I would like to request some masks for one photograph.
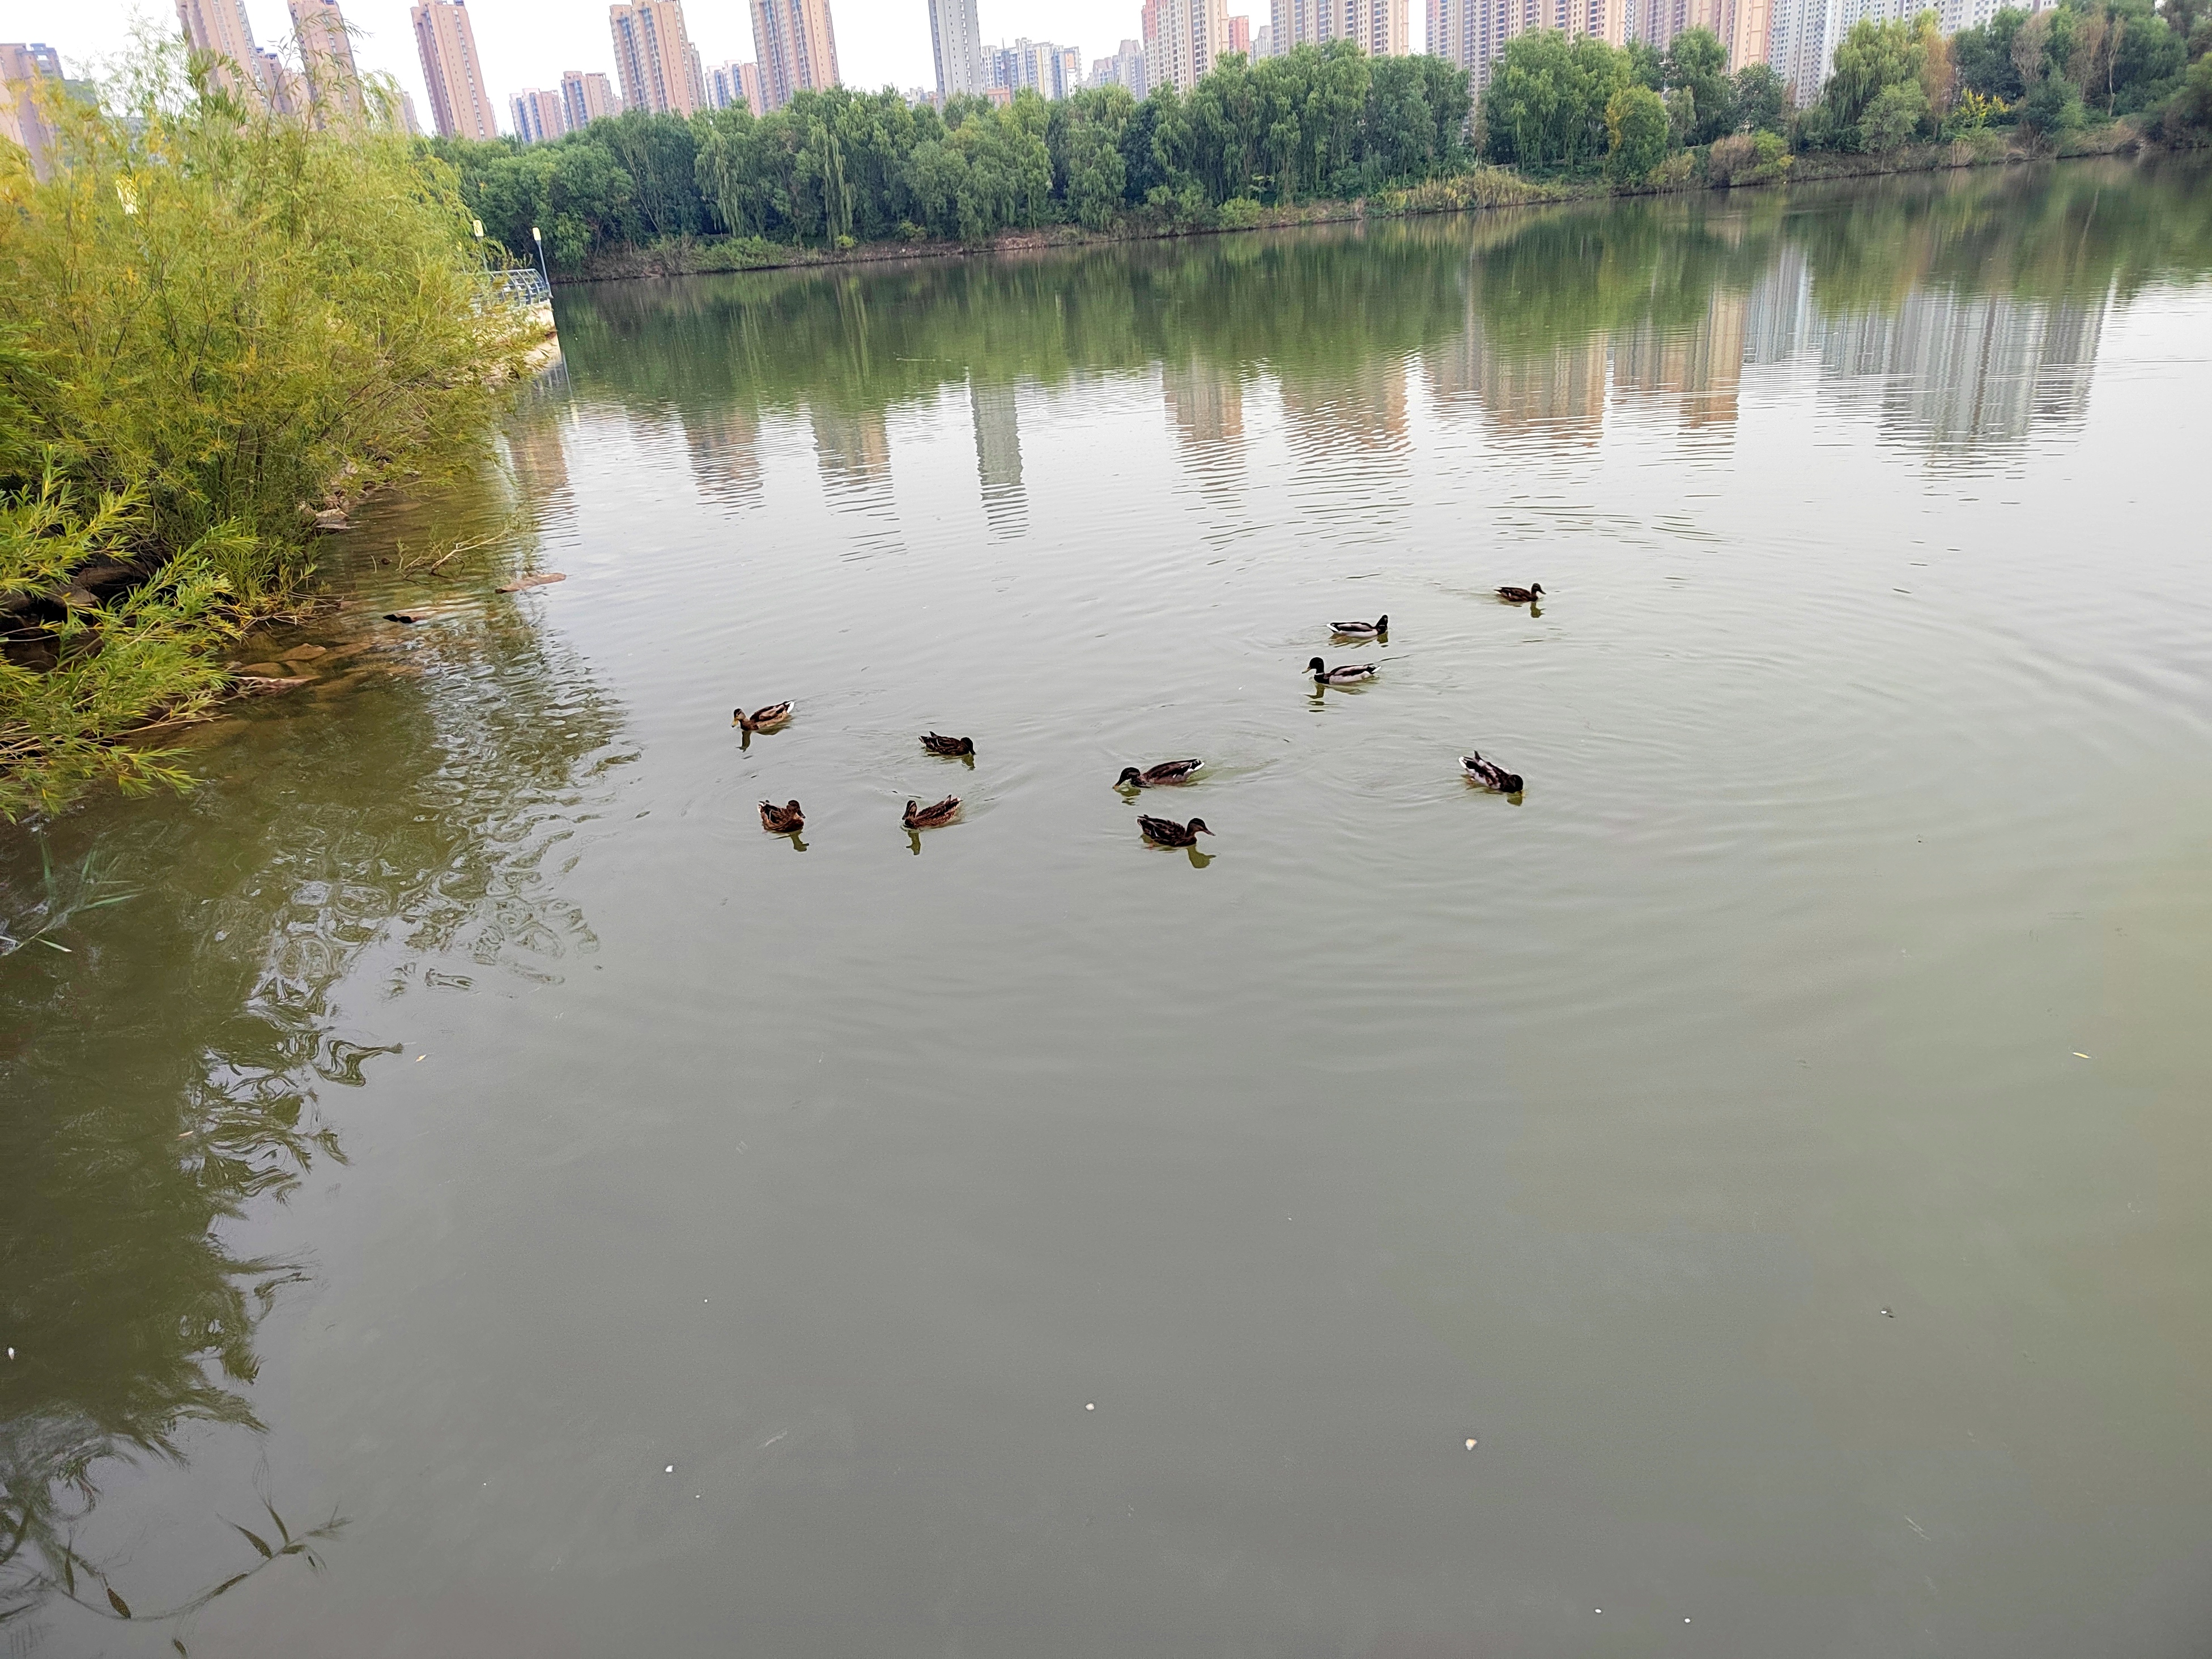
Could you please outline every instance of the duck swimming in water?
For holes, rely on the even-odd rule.
[[[1335,622],[1331,624],[1332,630],[1338,636],[1350,638],[1378,638],[1387,635],[1389,629],[1389,618],[1386,613],[1372,622]]]
[[[960,798],[949,796],[924,808],[913,799],[908,801],[902,818],[902,825],[910,830],[942,827],[952,822],[961,811],[962,803]]]
[[[781,808],[769,801],[763,800],[758,805],[763,829],[769,833],[779,835],[795,835],[803,830],[805,823],[804,815],[799,802],[793,799]]]
[[[947,737],[938,734],[933,731],[922,736],[920,740],[925,750],[934,755],[951,757],[972,757],[975,751],[972,738]]]
[[[742,708],[732,710],[732,724],[749,732],[769,731],[787,723],[793,714],[794,705],[790,700],[762,708],[748,714]]]
[[[1374,678],[1378,671],[1374,665],[1341,665],[1334,668],[1327,668],[1322,658],[1316,656],[1311,659],[1308,666],[1316,683],[1322,685],[1339,685],[1353,684]]]
[[[1500,599],[1511,604],[1531,604],[1546,594],[1540,583],[1534,583],[1527,587],[1514,586],[1501,586],[1495,590]]]
[[[1192,758],[1163,763],[1141,770],[1134,767],[1125,768],[1117,780],[1116,787],[1139,788],[1179,785],[1188,781],[1203,763],[1200,759]]]
[[[1156,845],[1170,848],[1188,848],[1194,846],[1198,834],[1213,834],[1201,818],[1194,817],[1187,824],[1141,814],[1137,820],[1144,839]]]
[[[1517,794],[1523,791],[1523,780],[1520,775],[1510,773],[1497,763],[1474,752],[1462,757],[1461,763],[1465,775],[1470,781],[1493,791],[1508,794]]]

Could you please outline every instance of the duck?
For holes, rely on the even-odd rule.
[[[1164,762],[1140,770],[1133,766],[1125,768],[1117,780],[1116,787],[1133,788],[1179,785],[1188,781],[1203,763],[1199,758]]]
[[[948,825],[961,812],[962,802],[959,798],[949,796],[924,808],[913,799],[908,799],[902,818],[902,825],[910,831]]]
[[[780,807],[765,799],[758,805],[763,829],[767,832],[778,835],[795,835],[803,830],[805,823],[804,815],[799,803],[794,799]]]
[[[1462,757],[1461,763],[1468,780],[1491,790],[1507,794],[1517,794],[1523,791],[1523,780],[1520,775],[1510,772],[1494,762],[1484,758],[1477,751]]]
[[[1187,848],[1194,846],[1198,834],[1213,834],[1201,818],[1193,817],[1187,824],[1146,815],[1139,815],[1138,823],[1144,838],[1153,844],[1171,848]]]
[[[923,748],[932,754],[949,757],[972,757],[975,751],[972,738],[956,738],[943,736],[932,731],[919,739]]]
[[[790,720],[795,706],[790,700],[760,708],[749,714],[741,708],[732,710],[732,724],[748,732],[765,732],[781,726]]]
[[[1500,599],[1511,604],[1531,604],[1546,594],[1540,583],[1533,583],[1526,587],[1508,585],[1498,586],[1496,592]]]
[[[1378,671],[1374,665],[1341,665],[1334,668],[1327,668],[1322,658],[1316,656],[1311,659],[1308,666],[1316,683],[1322,685],[1339,685],[1356,683],[1374,678]]]
[[[1332,623],[1331,629],[1336,635],[1353,638],[1380,637],[1388,634],[1389,629],[1389,618],[1386,613],[1371,623],[1358,621]]]

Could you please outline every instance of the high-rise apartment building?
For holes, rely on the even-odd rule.
[[[431,100],[434,120],[440,136],[489,141],[497,136],[495,108],[482,71],[465,0],[423,0],[410,9],[423,77]],[[198,0],[179,0],[179,3],[197,3]]]
[[[975,0],[929,0],[929,12],[939,98],[944,100],[960,95],[979,95],[988,83]]]
[[[1253,33],[1252,54],[1255,61],[1273,56],[1273,33],[1272,21],[1261,25]],[[1437,0],[1428,0],[1432,8]]]
[[[360,79],[346,23],[334,0],[289,0],[295,36],[300,52],[305,94],[314,116],[325,125],[337,120],[358,120],[364,112]]]
[[[1371,56],[1400,56],[1411,51],[1407,0],[1273,0],[1271,45],[1276,52],[1286,52],[1298,44],[1321,45],[1339,39],[1352,40]]]
[[[625,106],[660,113],[690,114],[708,103],[699,53],[689,39],[679,0],[635,0],[635,3],[613,3],[609,15],[617,71]]]
[[[828,0],[751,0],[752,19],[763,95],[769,110],[783,108],[799,90],[826,90],[839,81],[833,25]]]
[[[527,88],[509,99],[514,133],[526,143],[537,143],[562,136],[568,130],[564,101],[560,91]]]
[[[1226,50],[1250,56],[1252,50],[1250,16],[1243,15],[1232,15],[1226,19],[1228,32]]]
[[[1431,51],[1470,72],[1476,92],[1486,86],[1496,58],[1509,40],[1520,33],[1553,29],[1576,38],[1592,36],[1616,47],[1626,44],[1626,0],[1444,0],[1431,15]]]
[[[604,72],[563,71],[561,88],[566,130],[576,131],[592,121],[619,114],[623,106],[608,77]]]
[[[52,148],[53,131],[40,106],[40,99],[59,95],[64,77],[58,53],[42,43],[0,43],[0,137],[21,146],[29,153],[33,170],[42,173]]]
[[[1125,88],[1139,101],[1148,94],[1142,43],[1136,39],[1123,39],[1115,54],[1094,60],[1089,84],[1094,87],[1116,85]]]
[[[757,116],[765,113],[757,64],[733,60],[708,69],[705,76],[708,106],[717,109],[744,105]]]
[[[1224,0],[1147,0],[1143,10],[1145,30],[1144,49],[1148,84],[1153,88],[1171,84],[1185,93],[1212,70],[1214,58],[1226,49],[1227,25]],[[1276,39],[1284,38],[1279,22]],[[1304,3],[1316,4],[1319,0],[1304,0]],[[1395,0],[1401,9],[1405,0]]]
[[[1015,90],[1031,88],[1048,99],[1060,99],[1079,89],[1082,83],[1079,49],[1024,39],[990,52],[989,85]]]
[[[1715,33],[1728,50],[1730,70],[1768,60],[1771,0],[1639,0],[1630,35],[1664,53],[1678,33],[1702,27]]]
[[[214,73],[216,82],[234,96],[256,105],[265,105],[270,96],[262,54],[254,41],[243,0],[176,0],[177,13],[192,51],[210,55],[216,60]]]

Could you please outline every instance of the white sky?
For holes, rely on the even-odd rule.
[[[501,131],[508,128],[506,99],[526,87],[555,88],[563,69],[614,72],[605,0],[467,0],[487,79],[499,98]],[[856,88],[934,86],[926,0],[831,0],[842,77]],[[159,0],[0,0],[0,40],[45,42],[60,52],[69,70],[76,75],[126,46],[134,14],[176,27],[174,6]],[[1086,64],[1139,33],[1139,0],[979,0],[980,19],[987,44],[1024,35],[1079,47]],[[356,52],[363,70],[388,70],[415,96],[421,119],[430,119],[409,20],[410,0],[338,0],[356,31]],[[747,0],[685,0],[686,25],[707,65],[755,57]],[[289,35],[286,0],[246,0],[257,40],[266,46]],[[1267,17],[1265,0],[1231,1],[1231,10],[1252,15],[1255,27]]]

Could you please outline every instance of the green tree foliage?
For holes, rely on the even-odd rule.
[[[1630,55],[1594,38],[1570,39],[1557,31],[1537,31],[1514,37],[1501,53],[1484,96],[1484,118],[1492,158],[1534,171],[1574,170],[1594,167],[1608,151],[1606,112],[1615,94],[1638,82]]]
[[[1727,49],[1712,30],[1701,27],[1682,31],[1670,44],[1662,64],[1665,87],[1690,93],[1692,103],[1686,143],[1700,145],[1735,130],[1739,120],[1735,84],[1727,70]]]
[[[1606,167],[1608,175],[1620,181],[1636,181],[1648,177],[1667,156],[1669,128],[1668,112],[1659,95],[1644,85],[1632,84],[1615,92],[1607,102],[1605,117],[1608,139]]]
[[[1902,147],[1917,134],[1928,114],[1927,100],[1919,82],[1916,80],[1892,83],[1878,93],[1862,116],[1860,123],[1863,148],[1873,154],[1885,154]]]
[[[118,734],[164,712],[191,713],[222,684],[213,653],[240,622],[277,601],[305,572],[313,508],[400,477],[468,465],[533,343],[527,319],[490,297],[453,175],[406,140],[374,129],[324,131],[240,106],[216,87],[210,62],[179,49],[155,48],[114,90],[115,110],[60,100],[47,112],[58,132],[57,166],[40,180],[21,150],[0,144],[0,605],[13,639],[0,672],[0,817],[57,805],[85,781],[105,775],[134,786],[168,776],[159,757],[118,746]]]
[[[1925,112],[1930,101],[1920,82],[1931,55],[1942,44],[1934,12],[1923,12],[1911,21],[1862,19],[1837,46],[1833,71],[1824,88],[1821,100],[1838,131],[1857,137],[1861,119],[1880,97],[1890,88],[1910,83],[1922,89],[1921,112]],[[1897,112],[1907,100],[1899,96],[1885,107],[1884,122],[1893,124]]]
[[[1745,131],[1781,133],[1786,130],[1790,110],[1787,86],[1779,73],[1770,64],[1761,63],[1747,65],[1735,77],[1735,94],[1738,127]]]
[[[981,99],[954,99],[944,112],[909,107],[895,91],[803,93],[764,118],[738,106],[690,118],[629,112],[540,146],[441,141],[433,148],[459,170],[467,198],[497,236],[517,246],[540,225],[556,268],[574,272],[607,249],[717,231],[793,244],[876,240],[913,233],[976,241],[1002,230],[1070,222],[1100,230],[1133,215],[1174,222],[1211,222],[1224,204],[1355,196],[1467,166],[1468,77],[1433,57],[1370,58],[1341,41],[1254,63],[1230,54],[1187,95],[1166,87],[1139,105],[1118,88],[1085,91],[1050,105],[1026,92],[1003,106]]]
[[[2191,53],[2190,30],[2197,20],[2194,0],[2171,0],[2156,10],[2148,0],[2071,0],[2034,16],[2018,8],[2003,8],[1986,24],[1960,31],[1951,42],[1958,88],[2008,105],[2008,114],[2043,132],[2063,131],[2092,113],[2106,118],[2155,110],[2171,104],[2180,92]],[[2071,85],[2076,96],[2069,99],[2062,85]]]

